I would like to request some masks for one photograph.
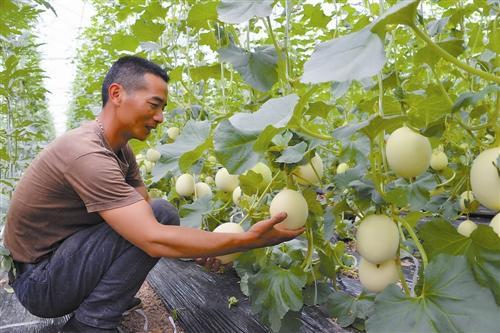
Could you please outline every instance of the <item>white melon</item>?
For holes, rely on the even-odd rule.
[[[413,131],[407,127],[401,127],[393,132],[388,139],[386,146],[386,155],[389,166],[399,177],[410,178],[418,176],[426,171],[429,167],[432,153],[432,149],[429,140],[425,137]]]
[[[357,230],[356,237],[357,251],[367,260],[374,264],[379,264],[395,257],[397,251],[399,246],[399,232],[396,224],[392,219],[385,215],[369,215],[362,220]]]
[[[270,206],[270,215],[273,216],[281,212],[287,212],[287,218],[281,223],[288,229],[297,229],[305,225],[308,217],[308,206],[306,200],[300,192],[289,189],[283,189],[272,199]]]

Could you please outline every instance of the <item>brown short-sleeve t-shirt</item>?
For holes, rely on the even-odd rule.
[[[17,185],[12,197],[8,212],[4,238],[5,244],[16,261],[32,263],[39,260],[56,249],[63,240],[72,234],[89,226],[104,222],[98,213],[100,211],[126,206],[144,199],[134,188],[144,185],[133,153],[127,144],[116,155],[109,146],[96,122],[92,121],[68,132],[54,141],[41,152],[27,169]]]

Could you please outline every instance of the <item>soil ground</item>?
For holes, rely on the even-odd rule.
[[[125,316],[120,326],[121,332],[126,333],[185,333],[183,329],[179,327],[178,322],[174,320],[172,315],[168,312],[161,300],[147,282],[144,282],[136,296],[140,298],[142,302],[142,308],[134,311],[131,313]]]

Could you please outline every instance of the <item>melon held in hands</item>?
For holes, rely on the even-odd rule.
[[[272,199],[270,206],[270,215],[273,216],[281,212],[287,212],[287,218],[281,222],[288,229],[297,229],[305,225],[308,217],[308,206],[305,199],[301,193],[290,189],[283,189]]]

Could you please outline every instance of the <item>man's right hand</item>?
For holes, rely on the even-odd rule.
[[[305,231],[304,227],[292,230],[286,228],[281,223],[288,215],[284,212],[280,212],[269,219],[258,222],[251,227],[247,232],[251,238],[250,244],[254,245],[252,248],[269,246],[278,244],[292,239],[298,236]]]

